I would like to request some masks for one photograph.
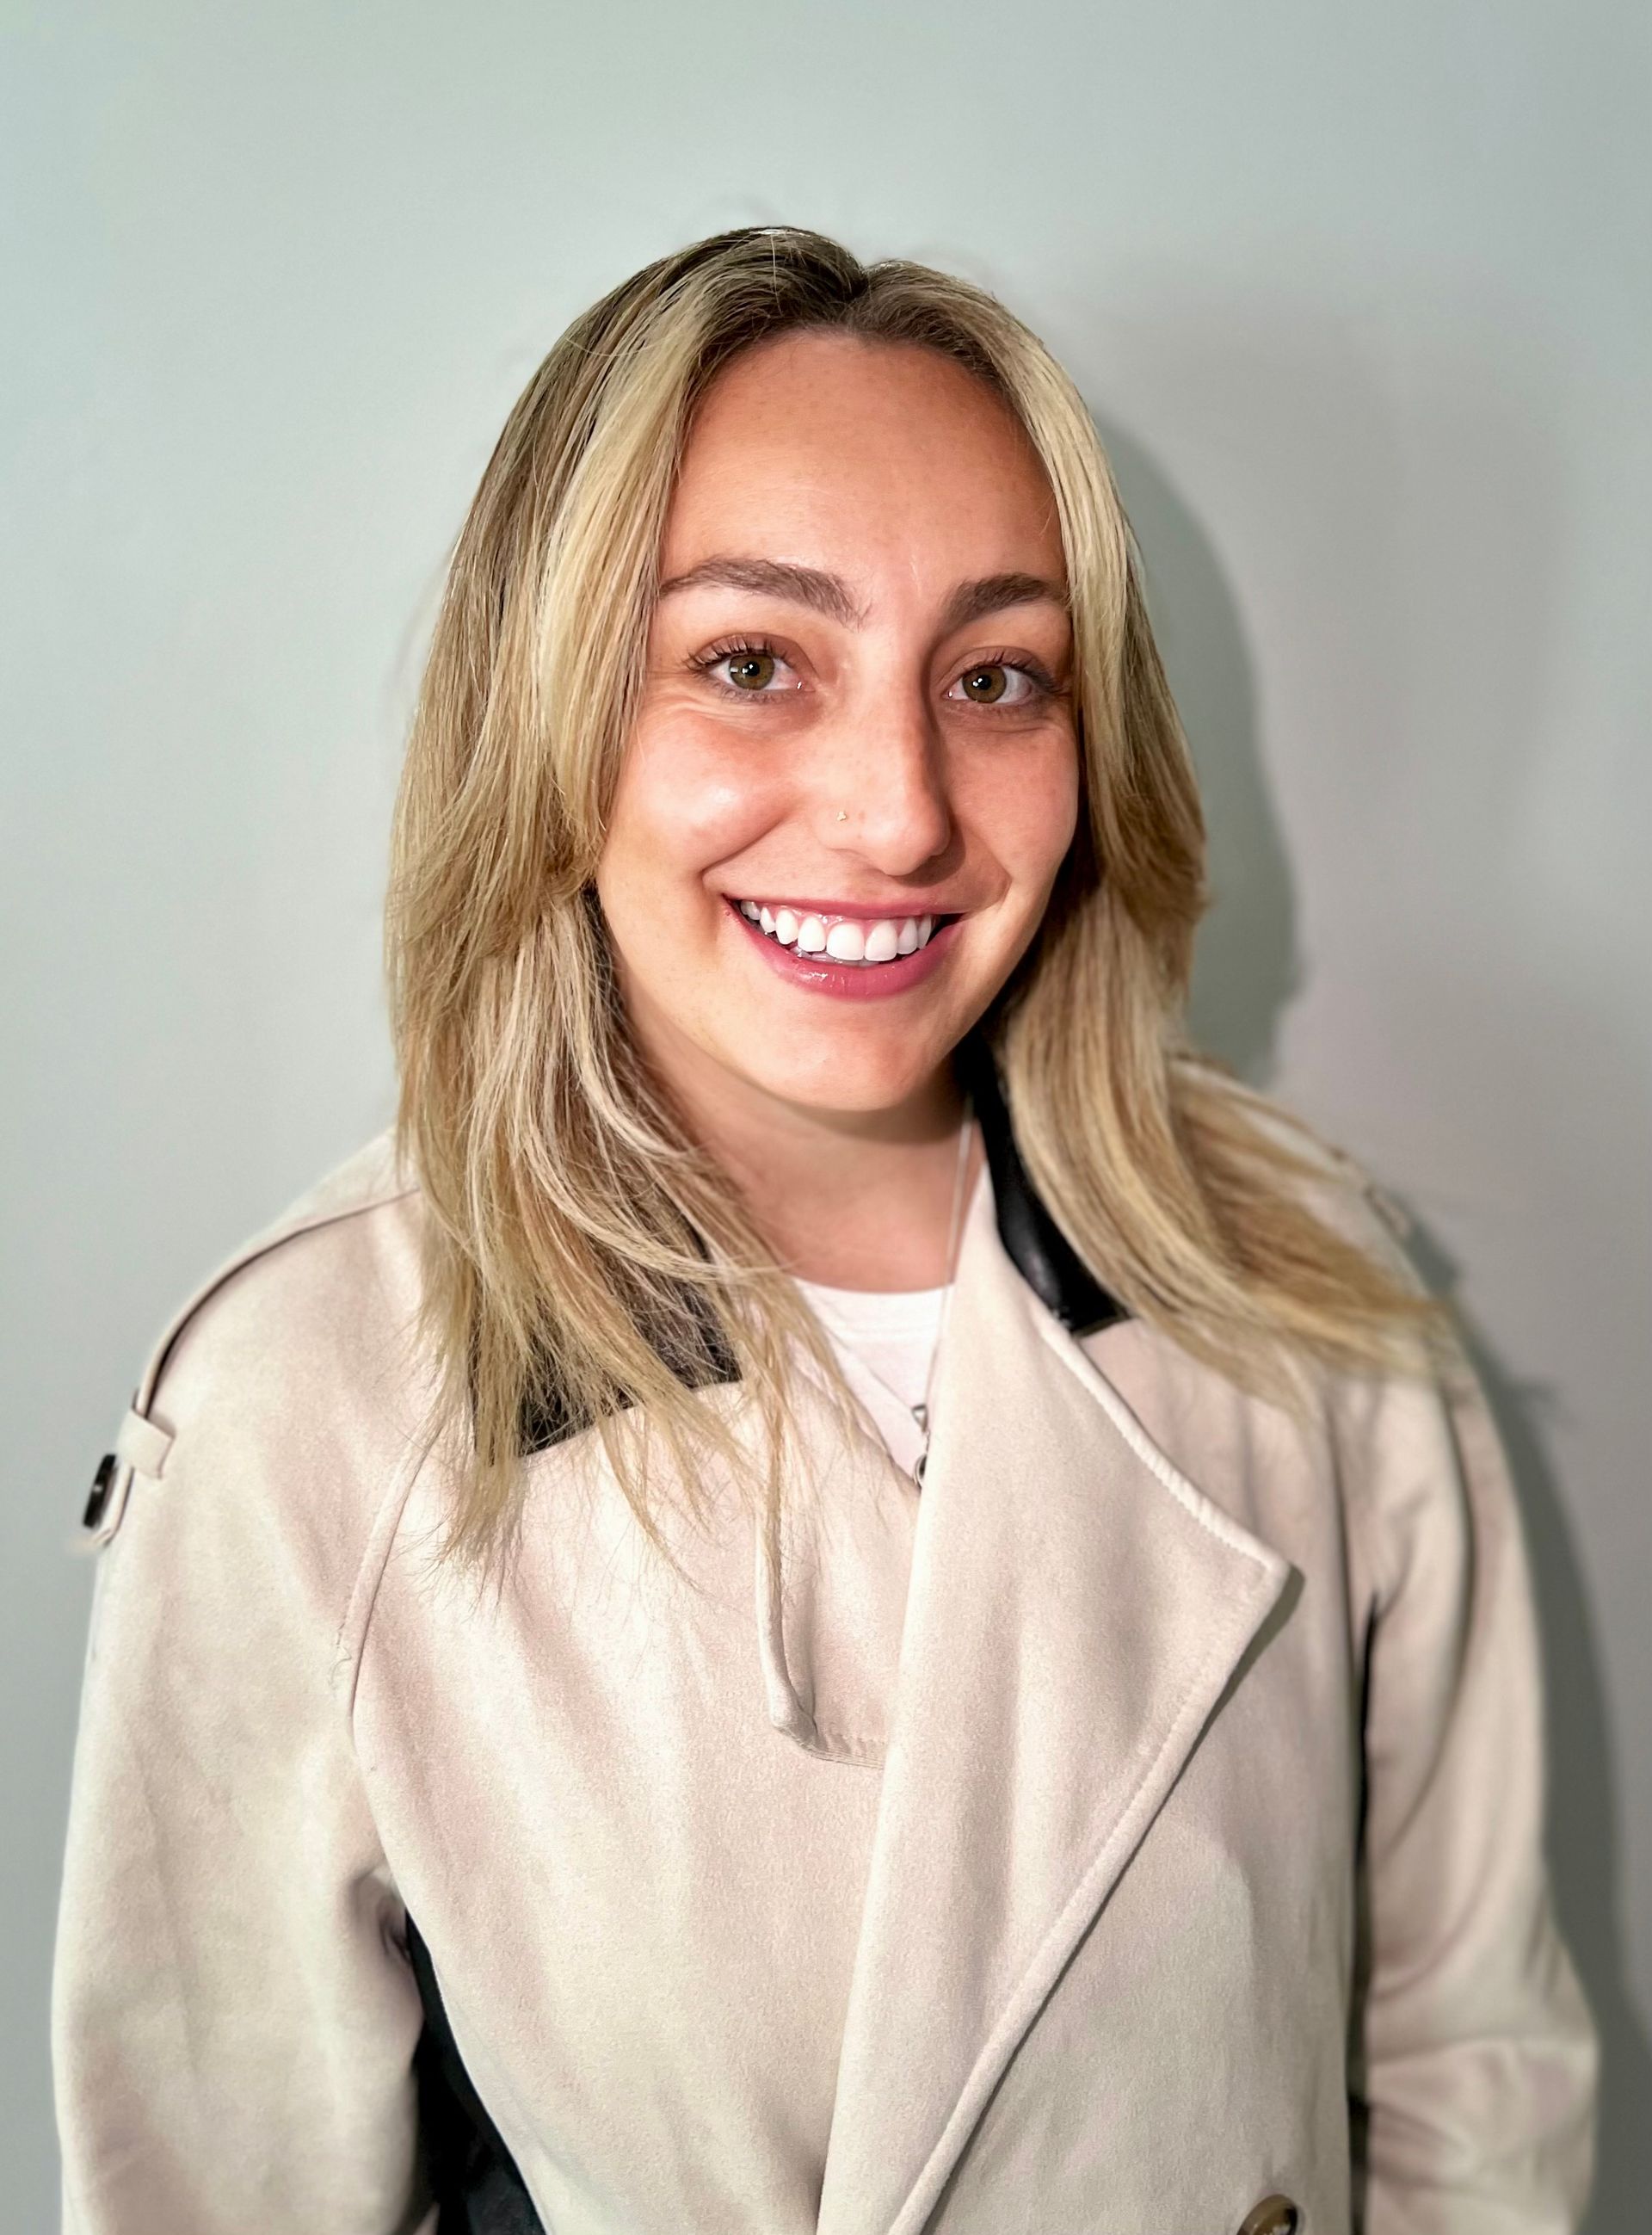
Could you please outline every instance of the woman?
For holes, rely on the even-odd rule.
[[[1081,402],[1040,344],[990,297],[915,265],[862,265],[817,234],[764,227],[707,239],[635,275],[563,336],[512,413],[459,541],[417,714],[398,816],[390,936],[400,1122],[235,1259],[177,1318],[153,1355],[88,1516],[102,1553],[63,1894],[55,2015],[69,2225],[81,2235],[360,2235],[544,2227],[563,2235],[1073,2235],[1570,2228],[1589,2185],[1595,2035],[1551,1914],[1541,1852],[1540,1696],[1527,1571],[1511,1490],[1479,1390],[1347,1163],[1188,1048],[1179,1022],[1203,883],[1201,816],[1116,493]]]

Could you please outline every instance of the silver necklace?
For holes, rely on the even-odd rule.
[[[912,1471],[915,1482],[921,1486],[928,1452],[934,1386],[954,1288],[965,1176],[967,1168],[973,1110],[973,1096],[967,1095],[960,1129],[949,1227],[942,1304],[921,1399],[911,1405],[862,1357],[859,1361],[863,1370],[892,1398],[909,1411],[924,1439]]]

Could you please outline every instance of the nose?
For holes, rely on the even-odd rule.
[[[940,737],[921,701],[895,712],[887,705],[875,715],[849,724],[832,750],[821,753],[816,819],[818,836],[828,849],[862,858],[888,877],[913,876],[947,849],[954,828]]]

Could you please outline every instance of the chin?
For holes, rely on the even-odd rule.
[[[822,1111],[866,1114],[898,1109],[927,1086],[952,1045],[941,1034],[916,1040],[909,1033],[884,1044],[840,1032],[823,1039],[819,1047],[781,1056],[772,1048],[739,1052],[734,1065],[766,1093],[797,1106]]]

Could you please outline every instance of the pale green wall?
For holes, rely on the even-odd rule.
[[[10,0],[0,23],[6,849],[5,1423],[0,2220],[25,2235],[53,2223],[44,2021],[54,1888],[89,1573],[62,1548],[157,1322],[220,1254],[389,1115],[389,1077],[376,973],[377,906],[398,737],[440,560],[510,399],[565,320],[646,257],[730,223],[787,218],[967,272],[1002,292],[1066,357],[1112,445],[1214,814],[1218,901],[1201,970],[1199,1015],[1211,1038],[1373,1163],[1461,1277],[1518,1463],[1540,1563],[1557,1734],[1555,1841],[1564,1907],[1612,2050],[1599,2230],[1627,2231],[1652,2191],[1644,2015],[1652,2002],[1652,1584],[1647,1157],[1652,1064],[1648,926],[1652,22],[1642,4],[1190,0],[547,5]]]

